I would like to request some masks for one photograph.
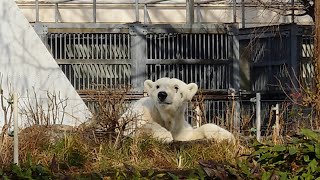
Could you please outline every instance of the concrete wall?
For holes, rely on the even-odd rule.
[[[30,24],[13,0],[0,0],[0,19],[1,23],[0,30],[0,81],[5,97],[9,97],[9,93],[17,92],[19,97],[19,125],[24,126],[27,122],[27,118],[25,110],[32,108],[35,110],[42,108],[42,111],[37,114],[46,117],[50,115],[49,119],[52,123],[54,114],[50,114],[50,109],[53,105],[48,97],[48,93],[52,99],[55,94],[58,101],[52,100],[58,103],[56,114],[60,116],[56,119],[56,123],[61,123],[72,125],[77,125],[86,120],[91,115],[86,106],[63,73]],[[0,129],[3,125],[4,121],[4,113],[1,108],[0,113]],[[8,103],[5,100],[4,104]]]
[[[42,22],[55,22],[57,17],[58,22],[93,22],[93,18],[92,1],[83,1],[77,0],[66,3],[60,3],[58,7],[58,12],[56,17],[55,12],[55,4],[40,0],[39,11],[39,20]],[[151,4],[147,6],[147,11],[144,11],[144,4],[139,5],[139,22],[158,23],[175,23],[180,24],[186,22],[186,8],[183,0],[177,0],[176,2],[168,1],[158,4]],[[104,0],[97,0],[97,7],[96,16],[97,22],[104,23],[128,23],[135,22],[136,18],[134,2],[133,0],[120,1]],[[293,22],[291,16],[284,16],[275,10],[266,9],[265,7],[249,4],[243,10],[240,3],[238,2],[236,9],[237,22],[240,23],[245,22],[246,26],[247,27],[285,23]],[[201,4],[198,9],[196,3],[195,7],[195,22],[199,21],[207,23],[233,23],[233,10],[232,1],[222,1],[221,3],[207,4]],[[21,0],[17,0],[19,7],[30,22],[36,21],[36,10],[34,0],[23,1]],[[294,21],[299,24],[312,24],[312,19],[307,16],[294,17]],[[144,0],[140,0],[139,3],[144,3]],[[241,15],[244,11],[244,16]]]

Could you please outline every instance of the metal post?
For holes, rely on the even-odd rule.
[[[139,19],[139,0],[135,0],[135,10],[136,22],[140,22]]]
[[[194,24],[194,0],[186,0],[186,18],[187,24]]]
[[[201,7],[199,2],[196,7],[197,21],[198,24],[202,23],[201,22]]]
[[[58,19],[59,15],[58,17],[59,13],[59,10],[58,3],[55,3],[55,23],[58,23],[59,19],[58,21],[59,17]]]
[[[17,100],[18,98],[17,93],[13,93],[13,98],[14,118],[13,116],[14,120],[14,164],[17,164],[18,166],[19,162],[18,157],[19,157],[18,152],[19,147],[18,146],[18,130],[19,132],[18,125],[18,100]]]
[[[279,104],[275,104],[277,105],[273,108],[271,109],[275,111],[276,118],[275,121],[274,131],[274,135],[276,138],[280,136],[280,129],[279,114]]]
[[[256,137],[257,139],[260,143],[261,137],[261,97],[260,93],[256,93],[256,130],[257,130],[256,134],[257,132]]]
[[[241,4],[242,18],[242,22],[241,20],[242,24],[242,28],[245,28],[245,4],[244,0],[241,0]]]
[[[232,61],[233,62],[229,65],[231,66],[230,68],[232,72],[232,80],[231,85],[235,92],[235,93],[239,92],[240,88],[240,64],[239,45],[239,38],[238,40],[239,29],[237,26],[233,25],[230,34],[232,36],[229,36],[229,47],[230,47],[229,57]],[[234,106],[234,115],[233,124],[235,129],[238,130],[240,129],[240,104],[239,100],[236,100]]]
[[[236,0],[233,0],[233,23],[236,23],[237,21],[236,8]]]
[[[96,5],[96,0],[93,0],[93,22],[96,23],[96,10],[97,6],[96,8],[97,3]]]
[[[294,23],[295,23],[295,19],[294,21],[295,15],[294,14],[295,12],[294,7],[295,3],[294,0],[291,0],[292,11],[291,14],[291,22]]]
[[[130,28],[131,42],[132,62],[135,62],[133,63],[132,64],[132,80],[131,80],[133,87],[136,92],[143,92],[143,86],[146,74],[146,66],[147,62],[146,51],[146,43],[145,32],[146,34],[144,27],[140,24],[134,24],[128,27]]]
[[[39,22],[39,0],[37,0],[35,1],[36,15],[36,22]]]
[[[145,4],[144,7],[144,23],[147,24],[148,22],[148,15],[147,4]]]

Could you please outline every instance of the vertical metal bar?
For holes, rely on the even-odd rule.
[[[97,20],[96,16],[97,14],[96,13],[97,5],[96,0],[93,0],[93,22],[96,23],[96,18]]]
[[[113,54],[113,50],[112,39],[112,35],[113,34],[109,33],[109,53],[110,59],[113,59],[114,58]]]
[[[158,34],[159,49],[159,59],[163,59],[162,50],[163,50],[162,43],[162,34]]]
[[[185,48],[186,54],[185,55],[185,59],[189,59],[190,57],[189,58],[190,48],[190,34],[188,34],[190,33],[186,34],[185,39]]]
[[[261,97],[260,93],[256,93],[256,123],[257,135],[256,137],[259,142],[260,142],[261,136]]]
[[[189,34],[190,42],[190,47],[189,51],[190,55],[190,59],[194,59],[193,55],[194,55],[193,51],[196,46],[194,48],[193,42],[195,41],[193,40],[194,34],[192,33]]]
[[[203,57],[205,49],[204,50],[205,46],[204,48],[203,34],[200,33],[199,35],[199,39],[200,43],[199,41],[200,53],[200,59],[204,59],[204,57]]]
[[[58,52],[58,47],[57,42],[58,44],[57,38],[58,34],[54,34],[55,36],[55,56],[56,60],[58,57],[58,53],[57,50]]]
[[[107,41],[108,37],[107,39],[107,34],[104,34],[104,40],[103,45],[104,49],[103,47],[104,53],[105,54],[104,57],[106,59],[108,59],[108,51],[107,53],[108,49]],[[123,44],[125,45],[127,43],[124,42]],[[125,38],[123,38],[123,41],[125,41]],[[125,48],[124,51],[126,51]],[[128,56],[127,58],[129,58]]]
[[[186,0],[186,23],[189,24],[194,24],[194,0]]]
[[[36,22],[39,22],[39,0],[35,0],[36,16]]]
[[[127,37],[127,49],[128,59],[131,59],[131,36],[128,32]]]
[[[69,41],[68,45],[70,46],[70,50],[72,53],[72,45],[71,38],[72,40],[71,35],[69,32],[68,37]],[[67,56],[69,57],[66,59],[71,59],[71,56]],[[71,53],[69,54],[71,55]],[[74,52],[73,51],[73,53],[74,53]]]
[[[200,24],[202,22],[201,17],[201,7],[200,3],[197,3],[196,11],[197,17],[197,23]]]
[[[154,34],[154,40],[155,44],[154,42],[155,46],[154,52],[155,54],[155,59],[159,59],[159,50],[157,50],[159,47],[159,41],[158,43],[159,35],[158,34]]]
[[[82,35],[85,36],[85,35],[87,36],[83,38],[86,39],[86,45],[89,52],[88,55],[86,59],[88,59],[92,58],[93,60],[93,54],[92,47],[90,47],[90,37],[89,33]]]
[[[103,36],[103,34],[100,34],[100,47],[99,45],[100,49],[101,52],[100,53],[100,58],[98,59],[103,59],[104,54],[103,56],[104,51]],[[119,46],[119,51],[121,54],[122,50]],[[119,37],[119,42],[121,38]],[[120,36],[121,34],[118,35]]]
[[[135,0],[135,12],[136,22],[139,22],[139,0]]]
[[[62,52],[63,54],[62,50],[63,46],[62,45],[62,35],[60,32],[59,37],[59,46],[60,44],[59,51],[59,59],[62,59]]]
[[[206,36],[207,38],[208,34],[203,34],[203,42],[204,48],[203,46],[204,50],[204,54],[203,57],[204,59],[208,59],[208,42],[205,40],[207,40]]]
[[[168,34],[164,34],[164,57],[165,59],[169,59],[168,56],[169,51],[168,50]]]
[[[184,53],[185,51],[185,47],[184,38],[184,34],[181,34],[181,40],[180,38],[181,42],[181,58],[183,59],[185,58],[184,54],[185,55]]]
[[[236,8],[236,0],[233,0],[233,23],[236,23],[237,21]]]
[[[59,19],[59,8],[58,3],[55,3],[55,23],[58,23]],[[37,0],[37,1],[38,1],[39,0]]]
[[[211,50],[212,54],[212,58],[215,59],[216,59],[216,55],[215,48],[216,43],[215,38],[215,34],[212,34],[212,42],[211,40],[212,44],[212,52]]]
[[[229,46],[228,39],[228,35],[226,34],[224,34],[224,38],[225,36],[224,41],[225,41],[224,46],[225,44],[224,51],[224,59],[226,59],[227,61],[228,57],[229,48],[228,44]]]
[[[14,92],[13,95],[13,103],[14,115],[13,120],[14,118],[14,164],[19,165],[19,148],[18,143],[19,145],[18,135],[19,131],[18,124],[18,96],[16,92]]]
[[[171,39],[171,34],[168,34],[167,38],[168,36],[168,41],[167,39],[168,43],[168,59],[172,59],[172,46],[171,42],[172,44]]]
[[[73,47],[72,45],[73,49],[73,53],[74,53],[73,59],[77,58],[76,57],[76,53],[77,55],[75,44],[76,46],[75,40],[76,42],[76,34],[73,34]]]
[[[149,52],[149,56],[148,59],[153,59],[153,50],[154,46],[153,41],[153,35],[151,34],[149,34],[145,37],[147,37],[147,44],[148,42],[147,47],[147,52]]]
[[[63,59],[66,59],[67,55],[66,54],[67,50],[66,52],[67,44],[67,35],[65,34],[63,34],[64,38],[63,49],[64,47],[64,55]]]
[[[144,4],[144,23],[146,24],[150,23],[148,21],[148,13],[147,4]]]
[[[243,0],[241,0],[241,10],[242,14],[241,12],[242,18],[241,17],[242,28],[245,28],[246,23],[245,25],[246,21],[245,23],[245,1]]]
[[[173,41],[172,49],[173,55],[173,59],[177,59],[176,45],[177,34],[174,34],[173,37],[172,43]]]
[[[295,23],[295,13],[294,15],[295,11],[294,9],[296,8],[294,8],[295,4],[295,0],[291,0],[292,11],[291,14],[291,23]],[[310,0],[310,2],[311,2],[311,1]]]

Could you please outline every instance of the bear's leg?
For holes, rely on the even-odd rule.
[[[198,136],[198,138],[213,139],[217,142],[220,142],[226,140],[230,143],[235,143],[235,139],[234,135],[225,129],[222,128],[214,124],[205,124],[200,127],[195,129],[195,131],[194,136]]]
[[[141,131],[146,132],[152,135],[153,138],[157,139],[166,143],[169,143],[173,141],[173,138],[171,132],[170,132],[159,124],[154,122],[152,122],[144,124],[140,130],[143,130]]]

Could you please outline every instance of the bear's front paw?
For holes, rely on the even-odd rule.
[[[165,143],[169,143],[173,141],[173,139],[172,134],[168,131],[162,131],[160,132],[154,132],[153,136],[154,138],[164,142]]]

